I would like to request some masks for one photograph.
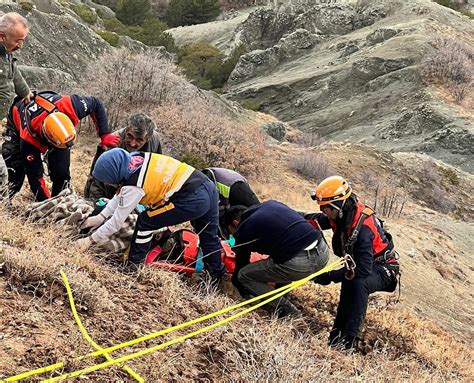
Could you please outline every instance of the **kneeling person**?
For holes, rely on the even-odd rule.
[[[118,143],[117,147],[122,148],[129,152],[141,151],[162,154],[162,149],[158,133],[156,130],[156,125],[150,117],[144,113],[135,113],[128,118],[126,127],[119,130],[113,134],[117,139]],[[88,199],[96,200],[100,198],[113,198],[118,188],[103,183],[94,178],[92,174],[95,164],[100,155],[105,152],[104,148],[99,145],[91,167],[90,174],[87,180],[84,190],[84,197]]]
[[[219,279],[225,270],[220,258],[221,248],[217,234],[218,218],[218,194],[212,182],[200,172],[188,165],[170,157],[158,154],[137,152],[132,154],[122,149],[117,148],[106,152],[99,157],[93,171],[93,176],[98,180],[109,185],[114,185],[120,189],[99,215],[87,219],[83,227],[100,226],[109,216],[113,216],[96,231],[88,237],[77,241],[80,248],[86,248],[89,244],[105,240],[112,234],[119,230],[128,216],[139,203],[151,207],[139,214],[132,240],[128,258],[129,262],[138,263],[144,261],[149,250],[154,231],[166,226],[170,226],[189,221],[199,235],[205,265],[212,278]]]
[[[249,295],[258,296],[273,290],[269,283],[285,284],[302,279],[321,269],[328,263],[328,247],[320,231],[316,229],[297,212],[278,201],[270,200],[246,209],[242,207],[232,207],[226,217],[226,222],[229,232],[234,235],[236,242],[234,249],[236,256],[236,267],[232,278],[232,282],[243,296]],[[264,307],[270,312],[275,313],[277,317],[298,317],[302,314],[287,298],[283,297],[269,303]],[[249,264],[251,251],[269,255],[268,259]]]

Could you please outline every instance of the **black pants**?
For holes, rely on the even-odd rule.
[[[25,177],[25,172],[23,162],[20,153],[20,138],[18,130],[14,126],[9,123],[8,122],[3,133],[2,156],[7,167],[8,173],[8,194],[10,198],[15,194],[20,191]]]
[[[70,178],[70,149],[50,149],[45,156],[48,165],[49,175],[52,182],[52,190],[50,194],[43,177],[44,171],[41,152],[38,148],[26,141],[20,140],[20,155],[24,165],[24,170],[36,201],[42,201],[51,197],[59,194],[63,189],[69,185]]]
[[[359,334],[359,331],[366,315],[369,294],[378,291],[394,292],[396,285],[396,281],[392,275],[382,266],[374,264],[371,274],[364,278],[355,278],[352,280],[343,280],[341,288],[340,299],[335,320],[330,335],[329,342],[333,343],[341,341],[345,342],[347,346],[351,346]]]

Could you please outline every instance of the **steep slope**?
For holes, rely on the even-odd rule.
[[[472,110],[472,85],[468,85],[464,101],[457,105],[443,87],[425,84],[422,74],[422,66],[434,52],[433,41],[438,36],[460,42],[464,42],[472,68],[474,24],[468,17],[428,0],[404,1],[344,1],[326,2],[314,1],[284,1],[254,10],[247,16],[242,12],[236,21],[245,18],[235,29],[232,38],[229,31],[230,21],[213,23],[212,28],[206,29],[205,25],[175,31],[178,41],[203,40],[225,49],[242,43],[251,51],[242,57],[230,77],[225,96],[231,99],[243,101],[250,99],[264,111],[301,130],[317,132],[321,135],[335,140],[371,144],[388,151],[410,151],[426,153],[469,172],[474,172],[474,134]]]
[[[344,380],[355,378],[365,380],[391,378],[395,380],[423,381],[472,380],[472,351],[467,344],[472,340],[472,268],[472,244],[473,226],[421,207],[411,200],[402,217],[386,220],[403,257],[402,298],[401,304],[392,305],[396,295],[375,294],[371,299],[364,333],[368,355],[348,355],[326,347],[325,338],[333,317],[338,294],[336,285],[325,288],[310,284],[293,293],[295,301],[304,312],[310,326],[308,333],[292,329],[292,323],[271,320],[262,312],[250,315],[193,339],[126,363],[148,381],[189,380],[299,381],[315,379]],[[235,296],[230,287],[226,287],[225,294],[211,294],[199,288],[195,280],[181,279],[175,274],[150,269],[134,272],[123,268],[104,254],[89,252],[81,255],[71,244],[71,239],[60,235],[61,227],[41,226],[18,216],[9,216],[3,206],[0,210],[0,334],[0,378],[72,358],[90,351],[88,344],[82,339],[69,310],[66,295],[58,276],[59,269],[64,269],[69,278],[82,320],[94,340],[103,346],[120,343],[200,316],[231,305]],[[251,181],[262,198],[278,198],[299,209],[315,209],[308,195],[315,182],[300,178],[288,169],[288,161],[302,151],[296,146],[285,145],[271,147],[267,158],[273,165],[265,182]],[[369,164],[382,177],[389,177],[402,161],[360,146],[343,146],[336,144],[318,150],[341,173],[350,177],[356,190],[368,201],[371,196],[362,171]],[[85,142],[74,151],[73,181],[77,189],[81,189],[88,167]],[[88,377],[94,381],[133,381],[126,373],[115,367],[95,372]],[[147,341],[146,348],[174,338],[177,334],[169,334],[163,338]],[[86,366],[88,363],[68,363],[61,373]],[[142,350],[145,346],[136,346],[124,352],[113,353],[115,357]],[[24,196],[13,201],[17,209],[28,202]],[[339,156],[341,149],[347,150],[347,158]],[[472,186],[472,176],[468,175],[467,182]],[[59,375],[53,372],[42,377]]]

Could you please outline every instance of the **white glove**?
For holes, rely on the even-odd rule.
[[[101,214],[98,214],[98,215],[87,218],[80,228],[83,229],[91,227],[93,229],[97,228],[98,227],[105,221],[105,217]]]
[[[78,250],[82,251],[86,251],[90,246],[92,243],[89,237],[85,237],[75,241],[74,244]]]

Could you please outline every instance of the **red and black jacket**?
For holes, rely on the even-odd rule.
[[[110,133],[105,108],[100,100],[91,96],[81,96],[77,95],[65,96],[59,95],[53,92],[46,91],[39,94],[54,104],[59,111],[67,115],[75,126],[79,123],[79,121],[87,116],[91,116],[99,136]],[[38,148],[42,153],[46,152],[49,148],[41,133],[43,122],[49,113],[34,102],[27,105],[21,100],[17,100],[9,111],[9,120],[20,133],[21,139],[28,142]]]
[[[371,272],[376,259],[385,253],[393,250],[393,244],[384,231],[379,221],[373,213],[364,219],[356,239],[352,247],[352,256],[357,266],[355,270],[355,277],[367,277]],[[305,215],[305,218],[316,220],[322,230],[332,229],[334,234],[332,242],[333,251],[338,256],[344,256],[346,252],[346,245],[348,240],[356,227],[360,217],[366,206],[360,202],[356,202],[352,214],[349,215],[349,222],[343,219],[335,221],[331,220],[324,214],[320,213]],[[331,273],[331,280],[334,282],[341,282],[344,278],[344,268]]]

